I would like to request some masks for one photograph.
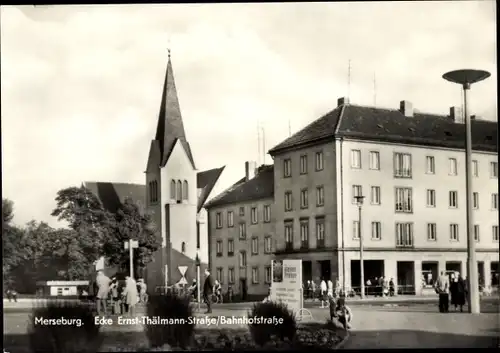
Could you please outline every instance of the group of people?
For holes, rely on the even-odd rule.
[[[367,295],[371,295],[383,297],[396,295],[396,286],[393,278],[387,279],[387,277],[382,276],[380,277],[375,277],[366,281],[366,286],[365,290]]]
[[[127,276],[125,278],[125,283],[121,283],[116,277],[110,278],[105,275],[102,271],[98,271],[96,279],[97,291],[96,299],[97,305],[97,311],[99,315],[108,315],[108,303],[111,302],[112,314],[121,314],[128,313],[131,315],[135,315],[135,307],[139,302],[144,301],[147,296],[147,286],[143,279],[140,279],[136,282],[134,278]]]
[[[435,283],[435,290],[439,297],[439,310],[441,313],[445,313],[449,312],[449,308],[450,296],[451,298],[451,303],[454,307],[456,312],[459,308],[462,313],[463,312],[463,308],[466,304],[467,300],[466,300],[468,291],[466,279],[462,277],[459,272],[455,272],[448,276],[443,270]]]
[[[325,304],[328,303],[328,296],[333,297],[334,295],[338,297],[341,291],[341,286],[339,281],[337,280],[335,288],[331,279],[322,278],[318,287],[314,280],[307,280],[303,287],[304,295],[306,299],[314,299],[318,298],[321,302],[321,307],[325,307]]]
[[[213,296],[214,294],[218,303],[223,303],[222,286],[220,283],[217,279],[214,280],[213,291]],[[189,294],[193,299],[194,301],[198,301],[198,288],[196,279],[193,279],[193,283],[192,284],[188,289]],[[205,271],[208,273],[207,276],[210,276],[209,271]]]

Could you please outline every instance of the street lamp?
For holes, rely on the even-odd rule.
[[[201,312],[201,283],[200,285],[201,278],[200,269],[201,263],[199,255],[200,248],[197,248],[196,253],[196,259],[197,279],[197,298],[198,308],[198,312]]]
[[[365,291],[364,272],[364,268],[363,251],[364,253],[363,244],[363,238],[361,229],[362,227],[362,209],[363,201],[365,197],[361,195],[355,196],[355,197],[358,207],[358,236],[359,240],[360,266],[360,271],[361,293],[361,299],[365,299]]]
[[[446,73],[442,76],[445,80],[462,85],[463,90],[464,104],[465,129],[466,135],[465,145],[466,161],[466,198],[467,248],[468,256],[467,260],[468,278],[469,286],[468,291],[469,313],[480,313],[480,308],[478,274],[477,264],[475,250],[474,227],[472,205],[473,196],[472,173],[472,158],[471,125],[471,120],[468,111],[468,98],[467,91],[470,90],[471,84],[478,82],[490,77],[490,73],[486,71],[480,70],[462,69],[464,70],[457,70]]]

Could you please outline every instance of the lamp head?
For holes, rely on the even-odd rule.
[[[358,206],[362,206],[363,204],[364,199],[365,197],[361,195],[357,195],[359,196],[355,196],[356,201],[358,205]]]
[[[489,72],[482,70],[464,69],[456,70],[445,73],[442,77],[446,80],[454,83],[461,84],[465,89],[469,89],[471,84],[481,81],[491,76]]]

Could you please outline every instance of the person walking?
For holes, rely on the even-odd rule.
[[[105,275],[103,271],[99,271],[96,278],[96,282],[98,290],[96,298],[97,298],[97,309],[98,315],[107,315],[107,299],[109,294],[110,278]]]
[[[125,300],[128,311],[128,315],[135,316],[135,307],[138,302],[138,295],[137,284],[135,280],[131,277],[130,276],[126,276],[125,295]]]
[[[393,278],[390,278],[389,285],[389,295],[392,296],[390,297],[395,296],[396,292],[396,290],[395,283]]]
[[[118,282],[115,276],[111,281],[110,288],[109,286],[110,290],[112,305],[112,314],[115,315],[121,314],[120,309],[120,300],[118,288]]]
[[[328,297],[333,297],[334,288],[333,287],[333,283],[330,278],[329,280],[328,278],[327,285],[327,293]]]
[[[441,271],[441,275],[440,276],[436,282],[436,292],[439,296],[439,311],[442,313],[447,313],[449,310],[449,279],[447,275],[446,275],[444,271]]]
[[[323,308],[326,306],[324,305],[327,299],[327,284],[324,278],[323,278],[320,284],[320,292],[321,308]]]
[[[205,276],[206,276],[203,288],[203,297],[205,302],[207,306],[207,311],[204,313],[207,314],[212,313],[212,307],[211,309],[212,299],[212,295],[214,291],[214,282],[209,270],[207,268],[205,271]]]
[[[451,300],[451,304],[454,306],[456,312],[459,306],[461,312],[463,312],[463,307],[466,303],[466,298],[467,290],[465,282],[461,276],[457,271],[452,278],[450,285]]]

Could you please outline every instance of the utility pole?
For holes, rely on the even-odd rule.
[[[359,241],[360,247],[359,245],[360,261],[360,271],[361,299],[365,299],[364,265],[364,249],[362,229],[362,208],[364,197],[365,196],[359,195],[355,197],[358,207],[358,233]]]

